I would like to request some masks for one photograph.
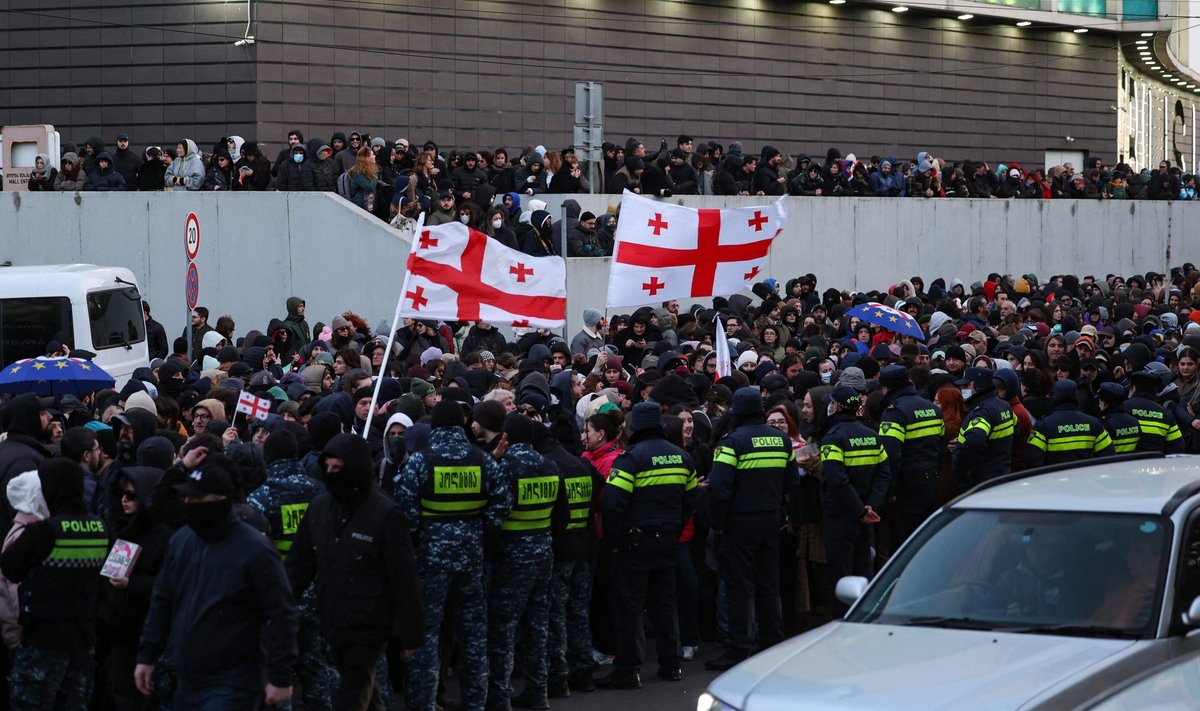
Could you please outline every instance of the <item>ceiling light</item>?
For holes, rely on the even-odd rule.
[[[1193,84],[1188,84],[1187,83],[1186,88],[1191,89],[1195,88],[1195,85]]]
[[[1168,79],[1172,79],[1173,77],[1173,75],[1165,73],[1163,73],[1162,76],[1163,78]]]
[[[957,16],[957,20],[964,21],[973,19],[974,15],[972,14],[962,14]]]
[[[909,8],[904,6],[896,6],[890,9],[896,13],[900,13],[907,12]]]
[[[1146,40],[1137,40],[1136,43],[1138,45],[1145,45],[1149,42]]]
[[[1143,50],[1139,52],[1139,55],[1144,57],[1149,56],[1153,53],[1149,50]]]
[[[1151,64],[1150,67],[1150,69],[1156,70],[1160,68],[1161,67],[1157,64]]]
[[[1031,25],[1033,23],[1030,21],[1020,21],[1016,23],[1016,26],[1021,27],[1027,27]]]
[[[1153,37],[1155,33],[1151,32],[1143,32],[1142,34],[1141,32],[1141,37]]]
[[[829,4],[834,5],[839,5],[843,4],[847,1],[845,0],[829,0]]]
[[[1085,28],[1077,28],[1073,30],[1074,33],[1079,34],[1087,33],[1089,29]]]

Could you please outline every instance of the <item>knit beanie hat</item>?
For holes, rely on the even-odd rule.
[[[586,327],[594,327],[604,317],[600,311],[593,309],[584,309],[583,314],[583,321]]]
[[[473,420],[486,430],[493,432],[501,432],[505,425],[506,409],[500,402],[493,400],[477,403],[473,408],[472,413]]]
[[[279,430],[269,434],[263,445],[263,457],[266,463],[270,465],[273,461],[288,459],[297,459],[299,455],[297,438],[290,432],[286,430]]]
[[[635,433],[646,430],[662,429],[663,425],[661,408],[657,403],[649,402],[641,402],[633,406],[631,413],[631,431]],[[761,399],[756,390],[756,396]]]
[[[760,389],[756,387],[744,387],[739,389],[733,394],[732,409],[732,413],[736,416],[741,417],[763,413],[763,401]]]
[[[431,427],[434,431],[440,428],[457,427],[463,427],[463,411],[461,406],[457,402],[450,400],[443,400],[434,406],[431,416]]]

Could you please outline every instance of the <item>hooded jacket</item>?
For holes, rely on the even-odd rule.
[[[4,541],[3,550],[7,550],[12,543],[22,534],[28,525],[48,518],[49,514],[41,489],[41,483],[36,471],[29,471],[14,477],[9,483],[7,489],[7,500],[16,513],[13,526],[9,531]],[[21,630],[19,622],[19,585],[0,576],[0,629],[5,645],[14,649],[20,642]]]
[[[112,153],[114,169],[121,175],[124,180],[126,190],[135,190],[137,183],[137,172],[142,163],[142,159],[140,155],[133,151],[128,149],[118,149]]]
[[[184,156],[175,158],[167,168],[164,178],[164,184],[167,190],[174,191],[200,191],[204,185],[205,171],[196,143],[190,139],[184,139],[180,142],[185,146],[186,151]]]
[[[0,485],[7,487],[10,481],[19,474],[37,469],[41,462],[50,456],[50,451],[43,438],[40,417],[42,409],[36,396],[31,394],[25,394],[15,398],[6,405],[7,423],[7,438],[0,443]],[[3,522],[6,526],[13,518],[15,511],[6,499],[3,503]]]
[[[100,582],[98,574],[107,554],[107,531],[99,518],[87,514],[85,510],[83,476],[78,464],[63,457],[44,461],[38,468],[38,477],[49,515],[48,519],[27,525],[23,534],[0,555],[0,570],[7,579],[20,584],[22,645],[39,649],[78,653],[91,649],[95,642],[94,619]],[[62,545],[64,541],[71,544],[69,551]]]
[[[84,142],[84,148],[91,148],[92,152],[89,155],[85,149],[82,164],[84,171],[90,174],[98,169],[98,162],[100,154],[106,151],[106,148],[102,138],[98,136],[91,136]]]
[[[340,473],[326,476],[331,490],[316,497],[301,522],[285,565],[293,590],[305,590],[315,579],[321,628],[331,645],[372,644],[395,639],[405,650],[417,647],[425,640],[419,579],[408,524],[399,507],[380,492],[374,481],[374,473],[367,445],[361,438],[343,432],[329,441],[321,456],[341,459],[344,465]]]
[[[212,163],[207,170],[203,187],[204,191],[228,191],[233,189],[234,177],[233,163],[232,158],[226,149],[222,148],[213,154]],[[221,156],[229,160],[227,169],[221,168],[217,161]]]
[[[308,156],[308,150],[302,142],[293,146],[286,161],[278,166],[277,173],[277,191],[315,191],[315,172],[312,159]],[[294,156],[297,150],[303,155],[303,162],[295,163]]]
[[[60,163],[60,169],[53,183],[55,191],[78,191],[83,189],[86,179],[86,171],[82,168],[78,155],[72,151],[63,154]],[[69,162],[74,168],[69,171],[64,167]]]

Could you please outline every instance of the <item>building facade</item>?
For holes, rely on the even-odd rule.
[[[54,123],[65,142],[129,132],[137,149],[192,138],[206,150],[225,134],[259,141],[272,156],[293,127],[310,137],[355,129],[419,145],[429,138],[443,147],[560,149],[572,142],[574,81],[605,83],[604,137],[619,144],[634,136],[651,148],[682,133],[725,144],[739,139],[751,153],[770,143],[787,153],[819,156],[834,145],[844,153],[911,158],[924,149],[940,157],[1040,165],[1054,157],[1096,154],[1105,160],[1157,161],[1163,148],[1194,166],[1195,150],[1188,151],[1197,94],[1145,72],[1137,61],[1142,33],[1162,56],[1189,58],[1185,32],[1160,17],[1155,0],[1008,0],[1004,3],[950,2],[909,3],[902,12],[894,2],[568,0],[561,4],[460,0],[349,0],[345,2],[181,0],[145,4],[74,0],[50,7],[32,0],[0,0],[0,124]]]

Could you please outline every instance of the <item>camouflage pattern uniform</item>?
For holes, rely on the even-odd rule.
[[[314,498],[325,491],[323,484],[305,474],[297,459],[280,459],[269,463],[266,481],[247,497],[247,503],[266,518],[270,527],[270,538],[284,560],[291,547],[300,522]],[[299,625],[297,636],[299,655],[295,670],[299,695],[304,711],[326,711],[332,708],[332,696],[338,685],[338,672],[332,663],[328,647],[321,632],[317,611],[315,586],[309,585],[298,600]],[[276,706],[281,711],[291,711],[291,701]]]
[[[407,708],[416,711],[434,711],[439,671],[439,637],[447,607],[456,612],[463,660],[462,677],[463,697],[460,709],[478,711],[484,708],[487,689],[487,632],[483,561],[483,538],[485,529],[500,528],[513,506],[506,471],[496,461],[473,446],[461,427],[440,427],[432,431],[426,448],[413,453],[396,479],[395,499],[412,526],[425,615],[426,639],[409,660],[405,694]]]
[[[520,626],[526,683],[524,695],[531,700],[545,699],[547,692],[547,649],[550,584],[554,560],[551,526],[557,504],[562,512],[565,506],[558,467],[533,449],[532,444],[516,442],[509,445],[502,463],[509,476],[514,502],[513,509],[496,537],[497,545],[488,551],[491,564],[488,593],[488,709],[509,710],[512,696],[511,678],[518,630]]]
[[[14,661],[9,676],[11,688],[11,710],[45,711],[49,709],[85,709],[92,694],[93,676],[92,650],[73,652],[41,649],[36,647],[18,647],[14,652]]]

